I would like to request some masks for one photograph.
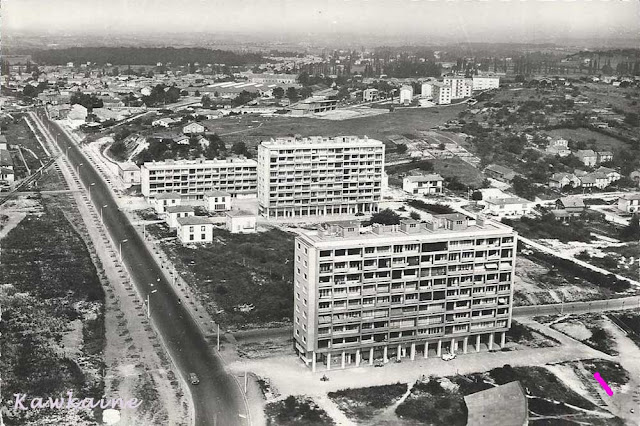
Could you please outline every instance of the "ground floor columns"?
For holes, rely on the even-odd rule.
[[[494,341],[494,333],[492,332],[490,333],[489,334],[489,344],[488,349],[491,350],[493,349]]]
[[[466,354],[468,353],[468,341],[469,337],[467,336],[465,336],[463,342],[463,353]]]
[[[454,338],[451,339],[450,353],[453,354],[456,352],[456,339]]]
[[[415,360],[416,348],[415,343],[412,343],[411,346],[410,358],[412,361]]]
[[[397,351],[396,358],[399,362],[401,360],[401,356],[402,346],[399,344],[397,348]]]
[[[442,341],[440,340],[438,340],[437,349],[437,355],[439,358],[442,354]]]
[[[374,357],[374,349],[372,346],[369,351],[369,365],[373,365]]]
[[[386,346],[384,346],[383,351],[383,362],[386,363],[388,362],[388,347]]]
[[[312,372],[316,373],[316,355],[315,351],[312,351]]]
[[[345,358],[346,356],[344,350],[341,355],[341,368],[344,369],[345,367]]]
[[[476,352],[480,352],[481,336],[482,335],[478,335],[480,334],[476,335],[476,342],[475,346]]]
[[[331,360],[332,356],[331,353],[328,353],[327,356],[327,370],[330,370],[331,368],[331,364],[332,358]]]
[[[360,365],[361,357],[360,349],[358,349],[356,350],[355,361],[356,367],[358,367]]]
[[[427,359],[428,357],[429,343],[427,342],[425,342],[424,347],[424,358]]]
[[[502,332],[501,335],[501,340],[500,344],[501,348],[504,348],[506,344],[506,332]]]

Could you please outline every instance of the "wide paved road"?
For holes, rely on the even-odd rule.
[[[68,146],[68,157],[75,170],[79,165],[79,174],[85,186],[91,185],[91,197],[96,206],[108,205],[103,210],[104,223],[116,246],[122,241],[122,253],[125,264],[141,294],[150,296],[151,314],[153,322],[158,329],[185,381],[189,383],[189,372],[196,372],[201,382],[197,385],[189,384],[193,398],[196,425],[248,425],[249,421],[242,395],[234,378],[225,372],[222,362],[209,346],[196,324],[178,300],[169,282],[165,280],[164,275],[124,213],[118,210],[111,193],[96,171],[64,133],[54,122],[49,122],[45,116],[39,115],[42,122],[51,124],[52,133],[57,134],[59,148],[64,152]]]
[[[598,300],[582,302],[570,302],[562,304],[555,304],[528,306],[518,306],[513,308],[513,318],[523,317],[527,317],[575,313],[580,314],[592,312],[601,312],[628,309],[640,309],[640,296],[633,296],[629,297],[606,300]]]

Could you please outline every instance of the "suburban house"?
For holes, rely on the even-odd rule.
[[[597,153],[596,151],[597,158],[597,162],[598,164],[610,161],[613,159],[613,153],[609,151],[598,151]]]
[[[596,165],[597,164],[597,160],[598,158],[596,152],[592,150],[578,150],[575,155],[581,162],[587,166],[592,167]]]
[[[172,138],[172,141],[177,144],[180,145],[188,145],[189,143],[189,137],[185,135],[180,135]]]
[[[165,220],[170,228],[173,229],[178,227],[177,219],[196,215],[195,214],[194,206],[184,205],[178,205],[174,206],[169,206],[165,208]]]
[[[78,121],[86,121],[87,115],[88,117],[88,112],[87,108],[79,104],[73,104],[67,115],[67,119],[69,120]]]
[[[547,154],[553,155],[557,155],[561,157],[568,156],[571,152],[568,147],[568,140],[561,138],[554,138],[550,140],[548,145],[545,150]]]
[[[195,122],[187,124],[183,128],[183,133],[186,135],[195,135],[204,133],[206,129],[205,128],[204,126],[196,122]]]
[[[177,234],[178,238],[182,244],[195,243],[209,243],[213,242],[213,230],[214,224],[209,218],[201,216],[188,216],[177,219]]]
[[[467,417],[467,426],[492,426],[496,425],[507,426],[526,426],[528,423],[528,403],[526,393],[519,381],[514,381],[498,386],[492,387],[488,389],[465,396],[464,401],[467,407],[468,412]]]
[[[140,184],[141,180],[141,173],[140,169],[136,164],[132,163],[118,163],[118,174],[122,181],[126,184],[136,185]]]
[[[561,210],[573,216],[577,216],[581,214],[586,211],[586,207],[581,197],[570,196],[568,197],[563,197],[556,200],[556,209]]]
[[[152,123],[151,123],[153,127],[163,127],[167,128],[173,124],[177,122],[177,121],[171,118],[167,117],[163,118],[161,118],[157,120],[152,121]]]
[[[437,174],[430,174],[428,175],[424,175],[408,176],[403,179],[403,190],[411,194],[418,194],[422,195],[429,194],[441,194],[443,187],[443,178]]]
[[[554,188],[561,189],[567,186],[576,187],[580,186],[581,183],[578,177],[571,173],[554,173],[549,181],[549,187]]]
[[[363,92],[363,101],[366,102],[370,102],[375,101],[379,99],[379,93],[378,89],[372,88],[368,88],[370,89],[365,89]]]
[[[484,201],[485,209],[483,212],[500,218],[505,217],[521,217],[530,213],[535,205],[535,203],[519,197],[510,197],[506,198],[491,198]]]
[[[617,206],[618,209],[626,213],[635,213],[640,212],[640,194],[636,193],[632,194],[626,194],[622,196],[618,199]]]
[[[226,229],[232,233],[254,233],[257,231],[256,226],[256,215],[250,213],[242,210],[236,210],[232,211],[228,211],[226,214]]]
[[[578,177],[580,180],[582,188],[593,188],[604,189],[609,185],[609,181],[606,175],[602,173],[596,172],[587,173]]]
[[[209,191],[204,193],[204,199],[206,207],[209,211],[214,212],[227,211],[231,209],[231,195],[226,192],[215,190],[213,191]]]
[[[609,184],[613,183],[621,178],[621,174],[619,173],[615,170],[607,167],[603,167],[601,166],[594,172],[604,175],[607,179]]]
[[[11,184],[15,181],[15,175],[13,161],[9,151],[5,149],[0,149],[0,182]]]
[[[484,171],[486,175],[492,178],[509,183],[510,183],[517,174],[516,172],[506,167],[499,165],[494,164],[486,167]]]
[[[150,203],[152,203],[155,209],[158,214],[164,214],[166,207],[180,205],[182,201],[181,195],[177,193],[171,192],[167,193],[163,193],[157,194],[152,198],[149,199]]]
[[[413,96],[413,86],[404,85],[400,88],[399,95],[400,93],[399,101],[402,105],[403,104],[407,105],[411,103]]]

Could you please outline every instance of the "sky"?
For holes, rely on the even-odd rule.
[[[2,30],[11,33],[17,31],[40,32],[44,34],[53,32],[111,34],[138,32],[160,33],[179,32],[192,32],[290,35],[295,34],[354,34],[411,38],[434,37],[470,42],[477,41],[533,42],[559,38],[602,38],[637,37],[640,33],[640,1],[636,0],[2,0]]]

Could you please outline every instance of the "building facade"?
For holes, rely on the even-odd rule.
[[[432,98],[434,103],[439,104],[451,104],[451,93],[452,91],[450,86],[443,83],[436,82],[432,84]]]
[[[148,162],[143,164],[141,168],[141,192],[146,197],[150,197],[167,192],[174,192],[180,194],[184,200],[202,200],[206,192],[216,190],[225,191],[233,197],[244,198],[255,198],[257,187],[257,161],[244,158],[230,158],[225,160],[181,160],[177,161],[169,160],[162,162]]]
[[[505,333],[511,325],[513,289],[517,235],[511,228],[497,222],[469,218],[461,214],[435,215],[428,224],[407,220],[392,226],[375,225],[369,230],[360,229],[357,222],[335,224],[325,231],[307,232],[298,236],[295,243],[294,286],[294,344],[297,355],[315,372],[319,363],[326,368],[358,366],[362,363],[386,362],[392,358],[441,356],[443,351],[468,353],[470,343],[475,351],[505,344]]]
[[[444,179],[438,174],[431,174],[427,175],[406,176],[403,180],[403,190],[411,194],[417,195],[440,194],[443,192],[443,183]]]
[[[473,84],[471,79],[460,77],[446,77],[443,79],[443,83],[451,87],[451,99],[461,99],[471,97],[472,93],[472,88]]]
[[[280,138],[262,142],[258,149],[258,197],[260,214],[269,218],[282,218],[308,216],[364,213],[377,211],[382,197],[382,182],[384,171],[384,145],[377,140],[352,136],[343,136],[334,138],[314,137],[300,139],[292,138]]]
[[[479,90],[497,89],[499,86],[500,78],[497,76],[473,76],[472,87],[474,91]]]

